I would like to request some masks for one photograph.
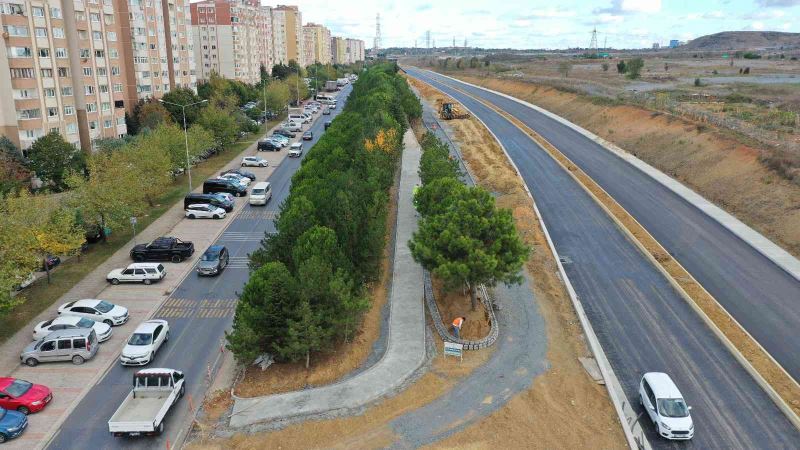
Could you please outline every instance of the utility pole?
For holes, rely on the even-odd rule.
[[[185,141],[186,163],[186,168],[188,177],[189,189],[190,194],[192,190],[192,181],[190,167],[189,149],[188,142],[187,124],[186,122],[185,109],[186,107],[200,104],[208,102],[208,100],[204,100],[197,102],[183,105],[166,101],[159,99],[159,102],[172,105],[177,106],[182,108],[183,122]]]
[[[589,49],[592,55],[596,57],[598,55],[597,42],[597,32],[596,27],[592,30],[592,35],[590,44]]]
[[[455,41],[455,37],[453,37],[452,42],[452,46],[454,50],[456,48]]]

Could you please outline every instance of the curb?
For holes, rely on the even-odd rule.
[[[726,229],[749,245],[776,265],[800,282],[800,261],[769,239],[725,211],[704,198],[693,190],[668,176],[659,170],[612,143],[577,125],[543,108],[512,96],[442,74],[436,73],[441,76],[498,95],[526,106],[570,128],[598,144],[605,149],[653,179],[721,225]]]
[[[558,273],[563,281],[585,334],[586,339],[599,367],[614,408],[620,421],[629,447],[633,449],[650,449],[650,445],[640,425],[639,428],[639,436],[634,436],[631,426],[637,424],[637,414],[630,407],[620,384],[606,356],[589,320],[561,262],[561,260],[528,186],[522,183],[525,190],[530,199],[539,224],[542,229],[551,252],[558,268]],[[469,112],[480,122],[495,139],[519,177],[520,172],[504,146],[493,132],[473,111]],[[419,80],[424,83],[429,84],[423,80]],[[465,109],[470,110],[463,105]]]

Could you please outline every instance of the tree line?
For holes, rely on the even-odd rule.
[[[251,275],[239,298],[232,331],[227,336],[228,346],[240,361],[249,362],[263,353],[270,353],[283,362],[303,360],[308,368],[312,352],[328,349],[334,342],[351,338],[357,331],[362,314],[370,305],[366,287],[379,278],[388,212],[389,193],[397,168],[402,145],[402,137],[411,120],[421,117],[421,105],[393,64],[375,65],[361,73],[343,111],[309,153],[292,179],[290,195],[281,206],[276,225],[277,233],[264,237],[260,248],[250,255]]]
[[[412,255],[424,268],[443,281],[447,290],[466,288],[470,294],[472,311],[477,308],[477,287],[481,284],[494,287],[498,282],[517,283],[522,279],[519,273],[531,250],[520,238],[515,227],[511,210],[497,208],[494,197],[482,187],[468,187],[459,179],[462,175],[457,162],[450,154],[448,146],[430,133],[426,133],[421,141],[422,151],[419,173],[423,184],[417,191],[414,198],[416,207],[421,216],[418,229],[413,235],[409,243]]]

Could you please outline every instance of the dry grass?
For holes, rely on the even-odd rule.
[[[436,301],[440,313],[445,326],[452,332],[451,327],[452,320],[458,317],[466,317],[460,332],[460,338],[468,340],[479,340],[485,337],[489,334],[491,327],[488,313],[480,300],[476,310],[472,311],[471,306],[471,302],[469,293],[461,290],[445,291],[441,281],[434,279],[433,283]]]

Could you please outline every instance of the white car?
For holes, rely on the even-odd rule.
[[[209,204],[192,204],[187,207],[185,211],[185,216],[190,219],[201,218],[207,218],[220,219],[226,216],[225,210]]]
[[[111,326],[106,323],[100,322],[90,319],[73,315],[62,315],[50,320],[41,322],[35,326],[33,333],[33,340],[38,340],[42,339],[52,332],[60,330],[80,328],[90,328],[94,329],[99,342],[103,342],[111,338],[113,332]]]
[[[287,142],[281,139],[278,139],[273,136],[271,136],[265,139],[265,140],[272,143],[274,145],[279,148],[283,148],[287,146]]]
[[[225,173],[216,178],[230,180],[238,183],[246,187],[253,181],[250,178],[242,176],[238,174],[234,173]]]
[[[639,401],[645,410],[659,435],[670,440],[687,440],[692,439],[694,432],[693,421],[690,412],[692,408],[686,404],[682,395],[673,381],[666,373],[654,372],[644,373],[640,382],[639,395]]]
[[[274,134],[269,138],[275,140],[282,142],[284,146],[289,144],[290,140],[288,137],[278,134]]]
[[[111,326],[117,326],[126,323],[129,317],[127,308],[102,300],[96,299],[84,299],[66,303],[58,307],[58,314],[62,316],[75,316],[90,319],[97,322],[101,322]]]
[[[290,157],[300,157],[302,154],[303,150],[303,146],[301,142],[297,142],[292,144],[291,145],[287,155]]]
[[[123,269],[113,269],[107,276],[107,281],[114,285],[117,285],[122,282],[141,282],[148,285],[155,281],[163,279],[166,275],[166,271],[163,265],[159,263],[133,263]]]
[[[146,321],[139,325],[128,340],[120,356],[120,361],[123,366],[143,366],[149,364],[154,359],[155,355],[162,345],[169,340],[169,323],[165,320],[161,320],[156,319]]]
[[[283,126],[284,129],[291,132],[302,132],[302,124],[297,122],[291,121],[286,123]]]
[[[251,166],[256,167],[268,167],[268,161],[260,157],[254,156],[247,156],[242,158],[241,167]]]

